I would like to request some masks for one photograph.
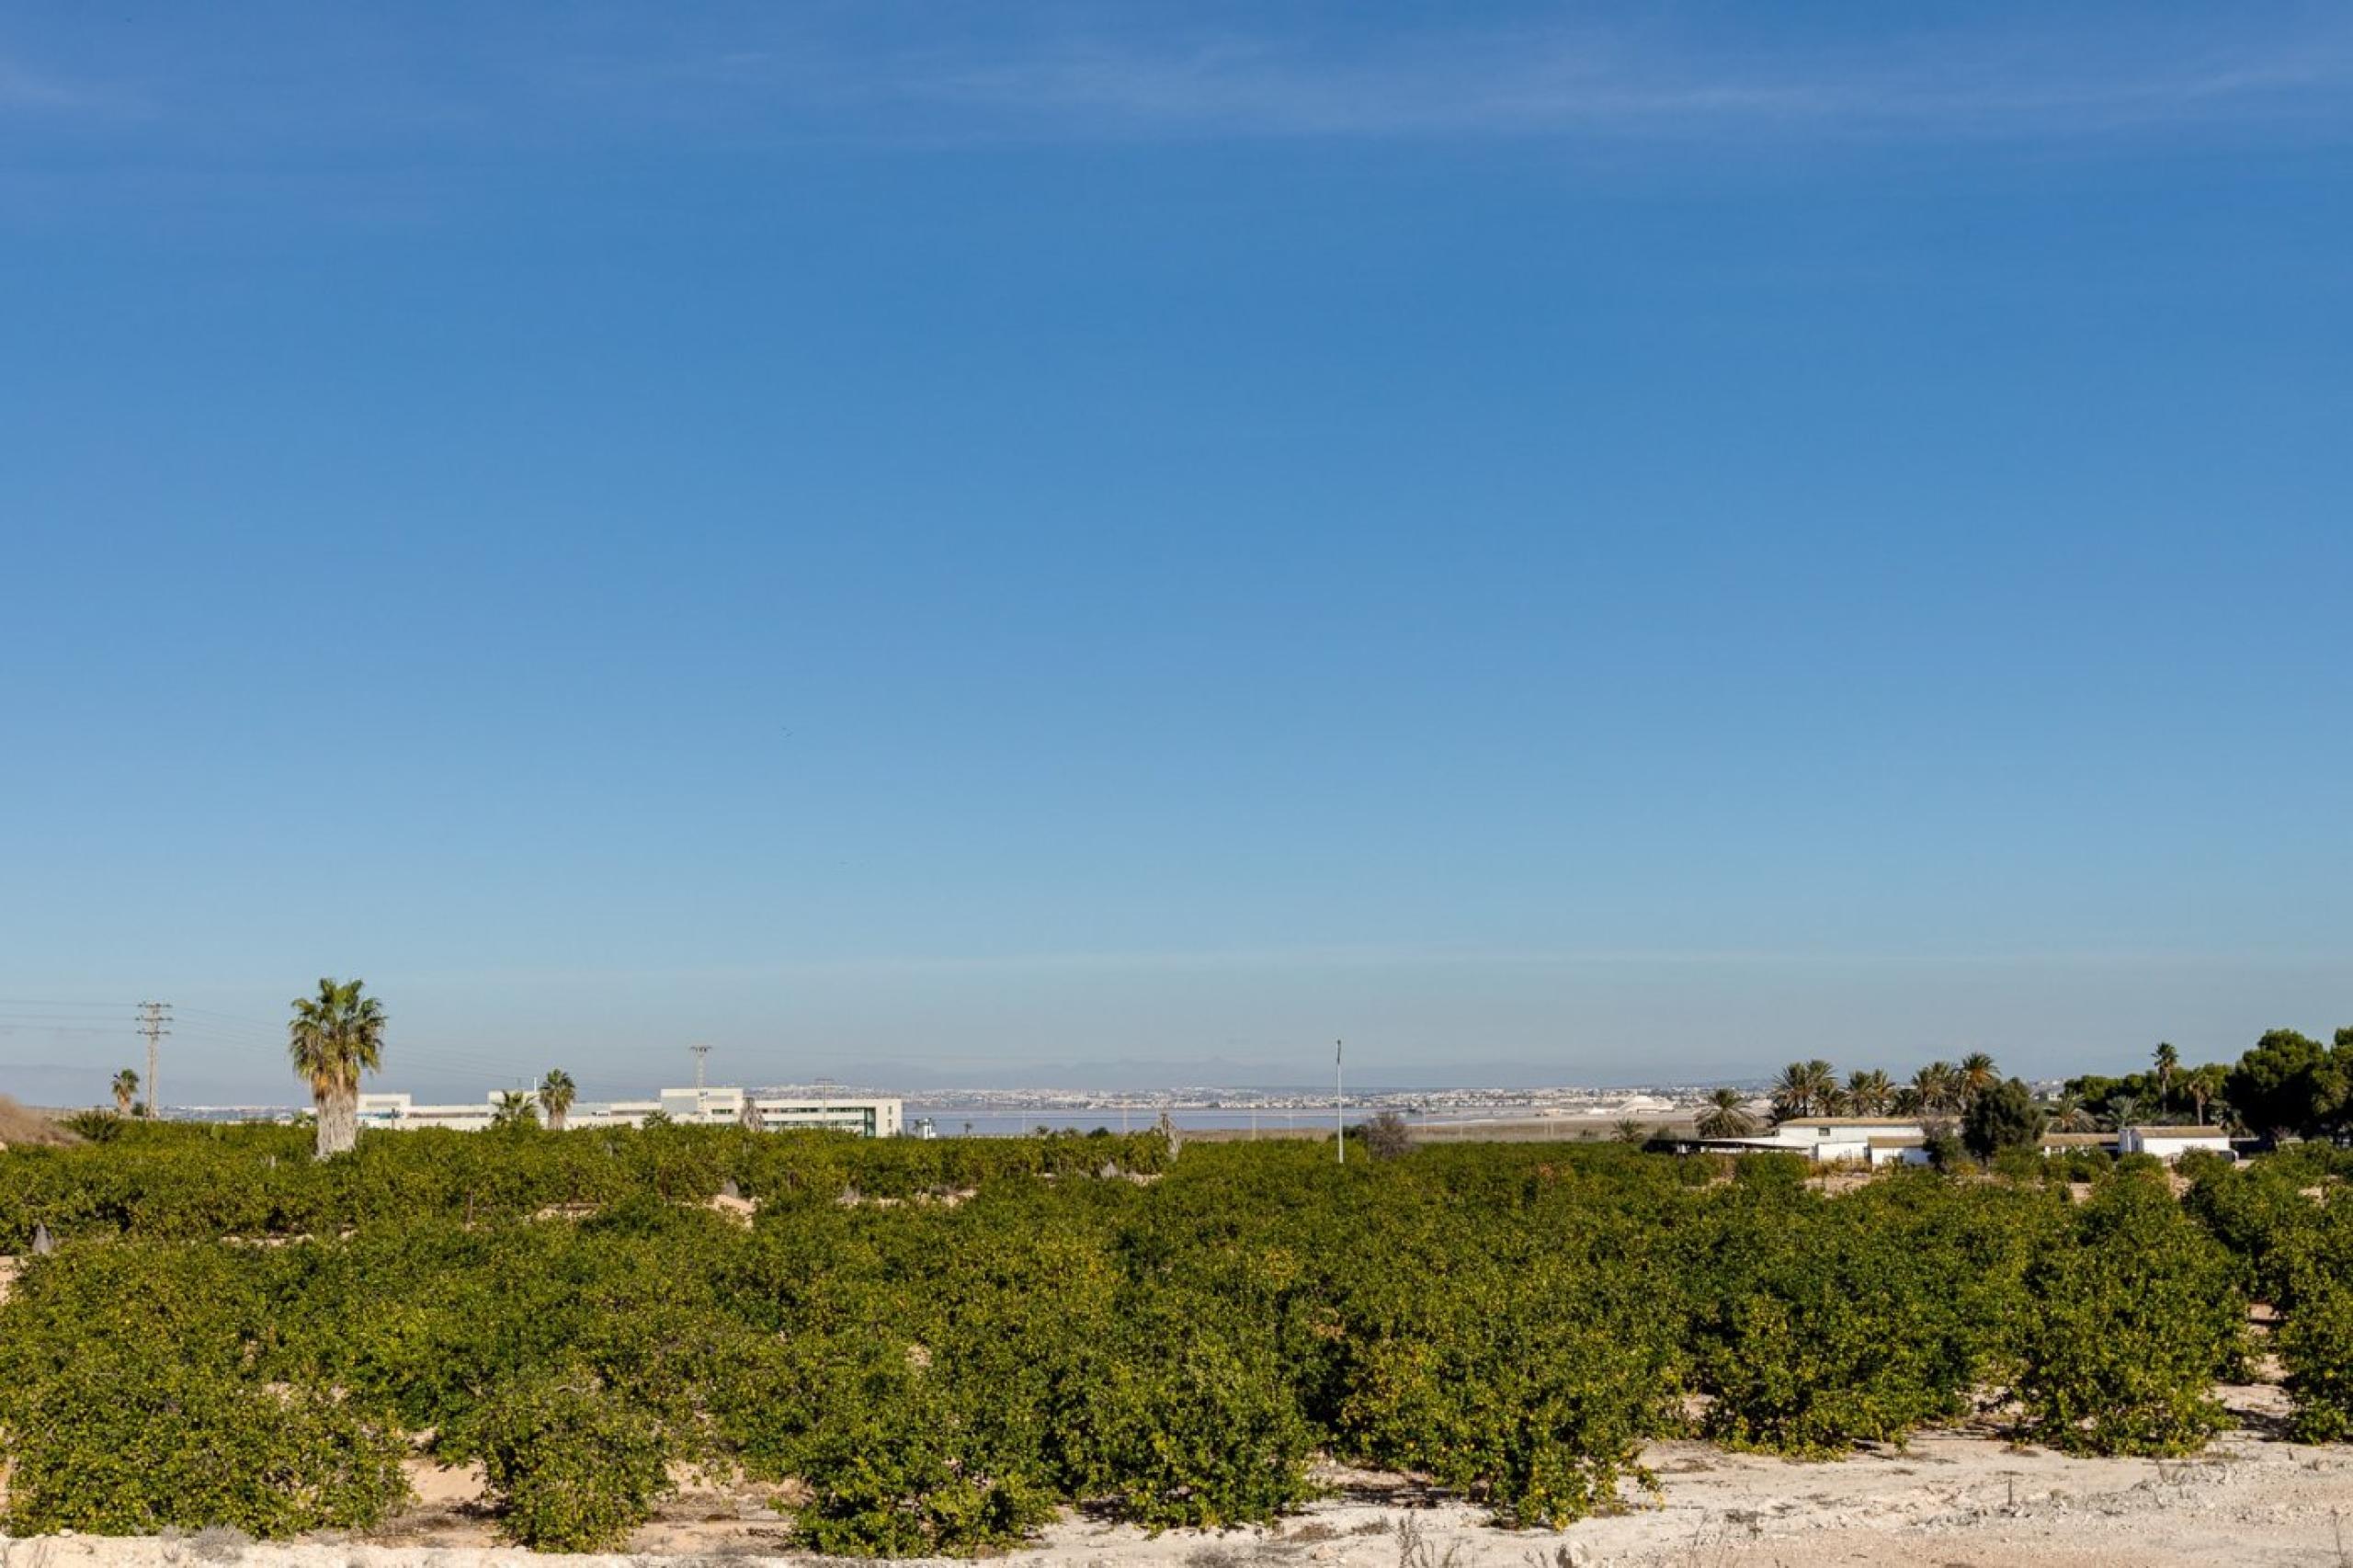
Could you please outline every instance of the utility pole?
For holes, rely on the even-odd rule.
[[[146,1038],[147,1047],[144,1109],[147,1119],[156,1119],[160,1108],[157,1086],[159,1040],[170,1034],[171,1004],[152,1002],[141,1003],[137,1028]]]
[[[1345,1104],[1342,1082],[1342,1061],[1345,1041],[1336,1040],[1335,1076],[1336,1087],[1336,1099],[1335,1104],[1337,1163],[1345,1165]]]

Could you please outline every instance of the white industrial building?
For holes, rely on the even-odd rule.
[[[727,1087],[663,1088],[654,1099],[604,1102],[574,1101],[565,1115],[568,1129],[638,1125],[656,1111],[676,1123],[712,1125],[756,1125],[760,1130],[822,1129],[846,1131],[870,1137],[895,1137],[903,1131],[903,1101],[895,1097],[849,1097]],[[481,1103],[417,1104],[408,1093],[364,1093],[358,1096],[358,1123],[360,1127],[397,1130],[438,1127],[469,1131],[489,1129],[498,1112],[503,1092],[492,1092]]]

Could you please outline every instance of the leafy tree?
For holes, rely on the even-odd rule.
[[[1733,1139],[1748,1137],[1756,1131],[1755,1119],[1746,1108],[1745,1096],[1732,1087],[1720,1087],[1711,1094],[1705,1108],[1697,1119],[1696,1131],[1702,1139]]]
[[[2309,1136],[2320,1131],[2336,1112],[2346,1095],[2345,1073],[2329,1050],[2297,1031],[2283,1028],[2268,1031],[2241,1059],[2225,1079],[2224,1092],[2233,1108],[2252,1130],[2270,1135],[2292,1134]]]
[[[551,1069],[543,1078],[537,1092],[539,1103],[545,1115],[546,1124],[551,1131],[561,1131],[564,1130],[569,1110],[576,1098],[576,1085],[571,1076],[562,1069]]]
[[[2044,1130],[2045,1115],[2023,1080],[2014,1077],[1980,1090],[1971,1101],[1962,1119],[1962,1137],[1969,1150],[1981,1160],[1991,1160],[1996,1153],[2012,1149],[2032,1150],[2038,1147]]]
[[[315,1154],[322,1160],[349,1152],[355,1145],[357,1100],[361,1074],[379,1069],[386,1017],[379,1000],[365,995],[361,980],[339,983],[324,977],[314,996],[294,1000],[288,1051],[296,1073],[310,1084],[316,1109]]]
[[[129,1068],[124,1068],[116,1074],[110,1085],[118,1114],[126,1118],[130,1115],[140,1087],[139,1074]]]
[[[1939,1171],[1953,1171],[1961,1169],[1970,1164],[1971,1156],[1966,1141],[1951,1120],[1939,1119],[1925,1126],[1924,1151],[1931,1166]]]

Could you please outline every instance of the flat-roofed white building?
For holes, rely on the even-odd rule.
[[[357,1097],[357,1127],[398,1130],[439,1127],[469,1131],[484,1130],[491,1125],[498,1107],[498,1096],[494,1094],[479,1104],[418,1105],[408,1093],[362,1093]]]
[[[676,1122],[757,1125],[761,1130],[823,1129],[848,1131],[870,1137],[894,1137],[904,1130],[903,1101],[895,1097],[847,1097],[804,1092],[752,1091],[737,1087],[662,1089],[658,1108]]]
[[[566,1114],[568,1129],[639,1125],[657,1111],[676,1122],[709,1125],[751,1125],[765,1131],[820,1129],[846,1131],[868,1137],[895,1137],[903,1131],[903,1101],[895,1097],[833,1096],[748,1092],[741,1087],[690,1087],[661,1089],[655,1097],[645,1100],[574,1103]],[[470,1131],[485,1130],[494,1124],[503,1092],[492,1092],[482,1103],[440,1105],[418,1104],[407,1093],[375,1093],[359,1095],[357,1119],[359,1127],[398,1130],[440,1127]]]
[[[2192,1150],[2234,1157],[2225,1129],[2201,1126],[2139,1126],[2123,1128],[2118,1135],[2117,1143],[2119,1154],[2147,1153],[2169,1165]]]
[[[1874,1167],[1892,1165],[1927,1165],[1931,1163],[1925,1134],[1883,1135],[1870,1136],[1866,1141],[1866,1156],[1868,1164]]]
[[[1920,1120],[1897,1118],[1806,1117],[1784,1119],[1762,1133],[1743,1141],[1756,1148],[1801,1153],[1818,1162],[1853,1161],[1882,1164],[1900,1157],[1900,1149],[1915,1145],[1925,1149],[1927,1131]],[[1880,1141],[1883,1154],[1874,1158],[1872,1144]]]

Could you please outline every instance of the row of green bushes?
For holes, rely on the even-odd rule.
[[[369,1527],[404,1499],[401,1459],[420,1443],[446,1461],[480,1460],[510,1535],[543,1549],[612,1545],[651,1513],[678,1460],[776,1485],[806,1547],[837,1554],[977,1553],[1020,1540],[1063,1506],[1087,1502],[1153,1528],[1267,1521],[1308,1498],[1314,1454],[1424,1472],[1513,1524],[1559,1526],[1654,1484],[1639,1460],[1646,1440],[1691,1432],[1736,1448],[1821,1457],[1998,1405],[2022,1437],[2080,1452],[2169,1454],[2195,1449],[2225,1422],[2211,1388],[2243,1372],[2248,1294],[2274,1300],[2302,1435],[2325,1441],[2353,1421],[2353,1200],[2313,1201],[2294,1170],[2203,1168],[2185,1202],[2144,1171],[2111,1169],[2085,1205],[2046,1184],[1901,1174],[1834,1199],[1807,1187],[1796,1161],[1684,1162],[1609,1146],[1455,1146],[1336,1168],[1324,1151],[1286,1143],[1195,1146],[1155,1184],[1073,1178],[1105,1152],[1051,1179],[998,1170],[966,1202],[842,1206],[832,1195],[903,1178],[900,1147],[824,1142],[824,1178],[775,1186],[750,1228],[689,1203],[715,1165],[675,1185],[627,1141],[610,1159],[642,1177],[579,1221],[530,1221],[542,1192],[467,1214],[440,1186],[434,1202],[278,1247],[160,1240],[138,1219],[35,1261],[0,1316],[0,1443],[13,1466],[8,1528],[132,1531],[230,1523],[258,1535]],[[455,1139],[449,1152],[528,1162],[563,1139]],[[256,1151],[222,1143],[222,1180],[241,1179]],[[692,1138],[679,1146],[723,1165],[736,1145]]]
[[[25,1251],[37,1223],[57,1240],[102,1235],[173,1239],[325,1234],[369,1223],[442,1215],[474,1221],[528,1216],[552,1207],[608,1204],[637,1192],[681,1201],[706,1200],[732,1184],[741,1195],[779,1201],[856,1194],[893,1199],[970,1190],[994,1176],[1158,1171],[1167,1144],[1156,1134],[1066,1133],[1021,1139],[869,1140],[824,1131],[763,1133],[730,1127],[679,1126],[581,1130],[559,1134],[528,1127],[483,1133],[432,1130],[364,1132],[351,1155],[314,1161],[308,1130],[268,1126],[146,1125],[125,1121],[119,1137],[77,1147],[13,1150],[0,1159],[0,1252]]]

